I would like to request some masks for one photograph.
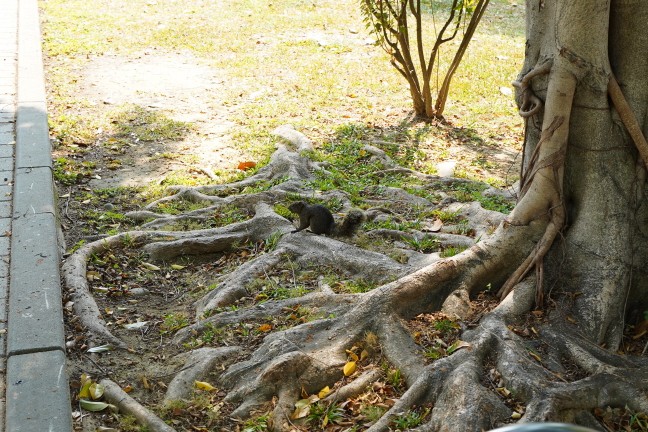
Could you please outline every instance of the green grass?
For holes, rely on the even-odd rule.
[[[104,119],[95,113],[101,110],[79,96],[78,72],[95,56],[112,54],[135,58],[143,53],[183,53],[213,67],[224,77],[223,105],[233,108],[232,118],[237,124],[232,134],[232,144],[243,149],[263,147],[262,154],[268,154],[271,147],[270,131],[279,124],[290,123],[314,139],[329,137],[342,126],[360,124],[375,136],[374,126],[380,126],[384,139],[400,147],[401,160],[431,173],[435,161],[455,156],[449,144],[459,141],[471,150],[459,158],[458,169],[470,175],[479,175],[484,169],[485,148],[520,145],[520,124],[512,98],[501,93],[499,87],[508,87],[519,71],[524,50],[523,8],[512,6],[507,0],[493,0],[454,79],[445,115],[453,128],[416,125],[405,127],[411,103],[405,81],[390,65],[388,55],[371,43],[372,37],[364,27],[356,0],[306,2],[294,0],[280,0],[269,3],[246,0],[231,2],[198,1],[187,4],[182,2],[52,0],[42,3],[45,53],[47,57],[52,123],[58,139],[64,142],[90,143]],[[357,138],[372,138],[367,132]],[[440,61],[441,68],[450,58]],[[233,19],[220,19],[216,17],[237,17]]]

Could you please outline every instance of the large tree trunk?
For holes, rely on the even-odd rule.
[[[551,94],[544,93],[564,74],[576,84],[573,102],[566,107],[571,110],[568,137],[563,195],[567,211],[564,234],[555,242],[545,268],[546,279],[543,288],[545,292],[572,294],[574,302],[561,302],[578,322],[581,331],[594,342],[615,349],[620,343],[626,313],[643,311],[646,288],[645,274],[641,264],[645,262],[645,166],[608,96],[608,82],[613,72],[632,110],[642,123],[643,131],[646,108],[646,64],[648,56],[645,32],[641,30],[648,11],[646,2],[545,2],[529,1],[527,11],[529,19],[527,54],[523,74],[549,59],[554,62],[549,74],[533,80],[533,90],[538,96],[547,98],[542,127],[546,127],[558,114],[551,107]],[[540,125],[537,115],[529,118],[527,138],[525,154],[530,154],[540,140],[537,129]],[[569,93],[571,83],[561,82],[556,85],[558,92]]]

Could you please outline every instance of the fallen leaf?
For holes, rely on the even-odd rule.
[[[172,269],[177,270],[181,270],[185,268],[185,266],[180,265],[176,264],[172,264],[171,267]]]
[[[90,401],[85,399],[80,399],[80,406],[84,409],[88,411],[95,412],[102,411],[107,408],[111,407],[111,410],[117,408],[113,405],[109,404],[105,402],[94,401]]]
[[[86,380],[84,383],[83,379],[81,383],[81,388],[78,394],[78,398],[81,399],[89,399],[90,397],[90,387],[92,384],[92,380]]]
[[[647,332],[648,332],[648,320],[644,320],[640,322],[634,327],[634,334],[635,338],[639,338],[637,336],[641,337],[641,336]]]
[[[272,330],[272,326],[269,324],[266,323],[261,325],[258,328],[259,331],[264,332],[268,332]]]
[[[87,271],[86,274],[86,278],[88,281],[92,281],[101,279],[101,276],[99,272],[95,271]]]
[[[316,395],[312,395],[307,398],[299,400],[295,404],[296,409],[291,416],[291,419],[297,419],[306,417],[309,413],[311,404],[315,403],[315,402],[319,401],[319,397]]]
[[[245,162],[240,162],[238,166],[238,169],[241,170],[247,170],[256,166],[256,163],[252,161],[247,161]]]
[[[104,392],[105,389],[103,385],[98,383],[92,383],[89,387],[89,392],[90,396],[93,400],[97,400],[101,398],[103,396]]]
[[[142,262],[142,266],[146,268],[147,269],[154,271],[158,271],[161,270],[160,267],[157,266],[153,264],[146,262]]]
[[[210,384],[211,383],[199,381],[195,381],[194,384],[195,387],[201,390],[209,391],[213,391],[218,389],[214,387]]]
[[[502,395],[502,396],[506,397],[510,396],[511,393],[507,388],[503,387],[498,387],[500,388],[496,388],[496,391]]]
[[[343,368],[343,372],[345,376],[349,376],[353,374],[356,370],[356,362],[354,361],[349,361],[351,362],[347,362]]]
[[[471,344],[467,342],[457,339],[447,350],[447,354],[449,355],[458,350],[462,348],[466,348],[471,347]]]
[[[87,350],[88,353],[100,353],[110,351],[114,349],[114,346],[110,344],[106,344],[100,346],[94,347]]]
[[[362,361],[369,357],[369,352],[366,350],[362,350],[360,357],[360,361]]]
[[[296,403],[296,408],[294,412],[292,414],[290,418],[294,420],[306,417],[309,414],[310,410],[310,405],[308,404],[304,406],[297,406],[297,404]]]
[[[124,329],[125,328],[128,330],[137,330],[142,328],[146,326],[149,322],[147,321],[140,321],[142,322],[137,322],[129,324],[124,325]]]
[[[324,399],[331,391],[329,387],[330,386],[326,386],[318,393],[318,397],[321,399]]]
[[[435,219],[429,231],[436,232],[440,231],[443,226],[443,222],[439,219]]]
[[[357,355],[352,351],[350,350],[346,350],[346,352],[351,360],[355,362],[357,362],[359,359]]]

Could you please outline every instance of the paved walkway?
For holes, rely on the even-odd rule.
[[[0,373],[0,431],[15,432],[71,432],[70,396],[65,367],[65,351],[59,267],[61,247],[56,210],[46,106],[37,0],[0,0]]]

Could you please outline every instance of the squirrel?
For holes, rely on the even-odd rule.
[[[309,204],[303,201],[292,202],[288,208],[292,212],[299,215],[299,228],[291,232],[294,233],[309,228],[311,232],[318,235],[323,234],[334,236],[352,236],[360,225],[365,221],[365,215],[361,210],[355,209],[350,210],[346,216],[340,224],[336,223],[331,212],[325,206],[318,204]]]

